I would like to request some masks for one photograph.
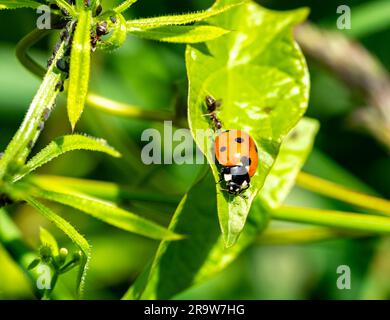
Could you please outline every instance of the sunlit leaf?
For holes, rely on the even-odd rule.
[[[35,9],[42,5],[41,3],[33,1],[27,0],[0,0],[0,10],[5,9],[11,9],[26,8],[30,8]]]
[[[166,26],[177,25],[182,25],[201,21],[206,19],[220,14],[244,3],[246,1],[240,1],[234,0],[225,2],[221,1],[217,1],[216,4],[207,10],[197,12],[178,15],[172,15],[156,17],[139,19],[127,21],[127,28],[154,28]]]
[[[53,223],[62,231],[79,247],[83,254],[83,255],[80,267],[80,271],[78,279],[78,291],[80,295],[83,293],[85,278],[88,265],[90,257],[90,247],[87,241],[71,224],[55,213],[50,209],[32,197],[28,197],[26,200],[30,205],[36,209],[46,218]]]
[[[164,42],[181,43],[195,43],[202,42],[214,39],[219,37],[228,33],[229,31],[219,27],[208,25],[194,25],[190,26],[170,26],[155,28],[134,28],[132,27],[128,28],[128,32],[137,36],[147,39],[156,40]]]
[[[293,130],[289,134],[283,142],[281,146],[280,151],[274,165],[267,177],[264,185],[259,194],[259,196],[266,205],[272,208],[279,206],[287,196],[294,185],[296,177],[309,154],[312,148],[316,134],[318,130],[319,124],[315,119],[303,118]]]
[[[35,196],[63,204],[77,209],[105,222],[121,229],[154,239],[163,239],[176,240],[183,237],[153,222],[118,207],[112,203],[90,196],[80,193],[68,190],[59,186],[52,186],[44,190],[40,189],[36,189],[33,191]]]
[[[90,36],[92,17],[91,11],[81,10],[79,13],[78,21],[75,32],[72,44],[70,64],[70,69],[67,106],[68,111],[68,115],[72,128],[74,128],[83,111],[88,90],[90,67],[91,43]]]
[[[58,256],[59,252],[59,250],[57,242],[53,235],[47,230],[45,228],[41,227],[40,230],[40,238],[41,244],[48,246],[51,250],[54,257]]]
[[[14,181],[18,180],[27,174],[35,170],[41,166],[49,162],[59,156],[67,152],[77,150],[85,150],[103,152],[115,157],[119,157],[120,153],[113,148],[108,145],[106,141],[102,139],[98,139],[78,134],[73,134],[60,137],[54,140],[30,160],[27,163],[22,169],[20,173],[15,176]]]
[[[216,207],[214,182],[210,173],[193,186],[189,193],[185,195],[176,210],[170,229],[176,232],[188,235],[186,239],[176,243],[161,242],[152,265],[144,271],[127,293],[124,299],[168,299],[188,288],[207,279],[223,269],[230,263],[250,244],[256,239],[261,231],[267,224],[269,213],[267,208],[271,205],[264,206],[263,202],[268,203],[268,199],[272,199],[273,204],[280,204],[285,200],[298,172],[309,154],[318,126],[317,121],[305,118],[300,121],[298,125],[283,142],[274,166],[267,178],[265,186],[261,192],[260,196],[256,198],[251,208],[247,223],[236,245],[230,248],[225,248],[216,217]],[[175,269],[169,267],[174,263]],[[208,195],[206,202],[204,195]],[[169,260],[171,264],[165,263]],[[196,220],[197,224],[192,223]]]
[[[260,163],[256,174],[251,180],[251,187],[244,193],[245,197],[230,196],[217,187],[219,219],[226,246],[231,246],[236,242],[245,224],[246,218],[253,200],[263,185],[266,177],[275,160],[282,140],[301,118],[307,107],[309,86],[308,73],[304,57],[292,37],[292,27],[303,20],[307,14],[306,10],[278,12],[267,10],[254,3],[250,2],[209,20],[213,24],[234,32],[210,42],[205,46],[187,46],[186,61],[189,80],[189,124],[198,145],[209,161],[213,162],[212,145],[214,136],[209,119],[203,115],[207,113],[204,101],[207,94],[222,100],[222,106],[217,114],[223,125],[223,129],[240,129],[250,134],[257,144]],[[208,144],[196,135],[196,129],[208,130]],[[219,180],[219,171],[216,165],[212,164],[212,170],[216,181]],[[229,1],[219,1],[221,5]]]

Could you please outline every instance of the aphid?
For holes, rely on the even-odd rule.
[[[27,143],[29,144],[27,145],[29,149],[32,149],[34,144],[33,140],[31,140]]]
[[[105,21],[98,23],[96,27],[96,35],[99,37],[108,33],[107,24],[107,22]]]
[[[84,4],[86,7],[90,7],[91,5],[91,0],[84,0]]]
[[[222,128],[222,123],[219,119],[216,114],[216,110],[221,106],[221,100],[216,100],[212,97],[210,96],[206,96],[205,100],[206,102],[208,114],[205,114],[211,117],[210,118],[213,122],[216,129],[219,130]]]
[[[62,92],[64,89],[64,82],[62,81],[60,81],[56,84],[55,89],[55,90],[59,90],[59,92]]]
[[[107,27],[108,25],[106,21],[105,21],[98,23],[96,27],[96,36],[92,36],[91,39],[91,45],[92,51],[95,51],[96,49],[97,42],[100,41],[101,37],[102,36],[108,34],[108,32],[109,32]]]
[[[66,60],[62,59],[58,59],[56,63],[56,66],[60,71],[68,73],[69,71],[69,64]]]
[[[220,182],[224,183],[226,187],[226,191],[234,195],[240,194],[248,188],[249,188],[251,178],[256,172],[258,164],[258,153],[256,145],[253,139],[246,133],[240,130],[227,130],[218,135],[214,143],[214,150],[217,161],[221,167],[220,176]]]
[[[43,121],[47,121],[50,115],[51,111],[49,108],[46,108],[43,113],[42,118]]]
[[[103,9],[101,5],[99,4],[96,8],[95,12],[95,16],[99,16],[101,13]]]
[[[38,130],[41,131],[44,129],[44,123],[42,120],[38,125]]]
[[[115,24],[117,20],[118,19],[114,16],[111,16],[109,17],[111,22]]]

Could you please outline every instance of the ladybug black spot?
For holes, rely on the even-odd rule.
[[[241,143],[245,140],[244,139],[240,137],[236,137],[238,138],[235,138],[235,140],[237,143]]]
[[[220,152],[224,152],[226,149],[225,145],[224,147],[223,145],[220,149]]]

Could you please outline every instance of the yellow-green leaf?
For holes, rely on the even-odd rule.
[[[228,33],[229,31],[219,27],[210,25],[194,25],[190,26],[169,26],[154,28],[146,28],[138,27],[140,28],[128,27],[128,33],[147,39],[156,40],[164,42],[181,43],[195,43],[202,42],[214,39],[219,37]]]
[[[91,49],[90,36],[92,17],[91,11],[87,10],[80,10],[71,50],[70,70],[67,107],[68,111],[68,115],[72,128],[74,128],[83,111],[88,90],[90,67],[90,61]]]

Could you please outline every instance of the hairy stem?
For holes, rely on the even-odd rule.
[[[13,173],[12,171],[24,163],[33,145],[40,134],[42,128],[42,124],[47,118],[54,104],[59,91],[57,84],[60,81],[62,76],[60,72],[55,72],[55,65],[57,60],[63,55],[64,47],[64,43],[62,43],[54,58],[53,62],[49,68],[38,91],[35,96],[21,125],[6,149],[4,154],[0,162],[0,180],[3,180],[5,175],[8,173]],[[11,163],[14,167],[12,169]]]

